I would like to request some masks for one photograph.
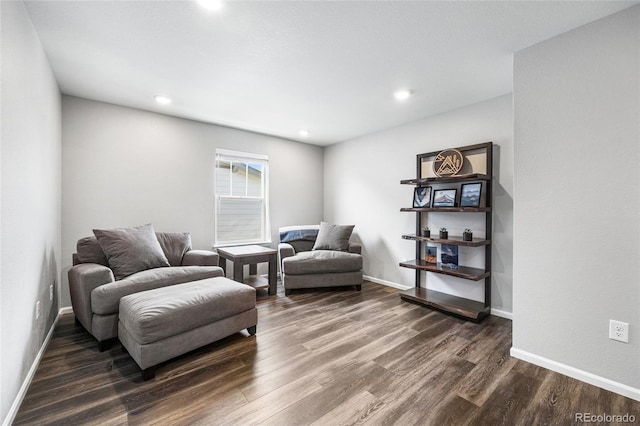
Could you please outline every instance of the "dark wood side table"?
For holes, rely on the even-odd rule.
[[[219,264],[226,273],[226,260],[233,261],[233,280],[245,283],[252,286],[257,289],[268,288],[268,295],[275,295],[277,288],[277,250],[257,245],[250,245],[246,246],[241,246],[218,248],[217,251],[220,259]],[[257,264],[267,262],[269,263],[268,279],[267,284],[263,278],[257,276]],[[244,280],[243,267],[248,263],[250,271],[250,276],[248,280]]]

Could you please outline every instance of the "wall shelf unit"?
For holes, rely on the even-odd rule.
[[[486,181],[491,180],[491,177],[485,174],[477,173],[472,174],[458,175],[454,176],[442,177],[430,177],[413,179],[403,180],[402,179],[401,184],[418,185],[426,185],[430,183],[441,183],[458,182],[464,180],[482,180]]]
[[[478,247],[486,245],[491,244],[490,240],[475,238],[471,241],[465,241],[460,237],[450,237],[447,239],[443,239],[431,237],[424,237],[416,235],[403,235],[402,237],[403,239],[412,240],[424,241],[443,244],[453,244],[461,246],[474,247]]]
[[[415,270],[415,287],[400,294],[402,299],[475,321],[480,321],[491,313],[491,289],[492,187],[492,142],[480,144],[455,148],[464,158],[460,174],[442,177],[434,174],[432,165],[441,151],[418,154],[416,158],[416,178],[403,180],[399,183],[419,187],[432,186],[432,196],[435,189],[456,187],[457,191],[454,207],[402,207],[400,212],[411,212],[416,214],[416,234],[401,235],[403,239],[414,241],[416,248],[416,259],[401,262],[399,266]],[[441,239],[436,231],[435,235],[428,237],[421,236],[422,225],[427,223],[427,215],[437,212],[455,214],[480,213],[484,214],[484,237],[465,242],[461,236],[450,236],[446,239]],[[455,269],[440,263],[429,263],[422,258],[423,248],[427,243],[439,245],[446,244],[485,250],[485,268],[479,268],[460,265]],[[481,281],[484,286],[484,303],[425,288],[430,273],[456,277],[471,281],[472,286]],[[460,207],[462,184],[482,182],[479,200],[476,207]],[[422,286],[422,276],[425,276],[425,287]]]
[[[488,207],[479,208],[463,207],[450,207],[428,208],[421,207],[419,208],[415,208],[401,208],[401,212],[466,212],[470,213],[477,212],[490,212],[492,208]]]
[[[424,260],[420,259],[415,259],[405,262],[401,262],[399,266],[446,275],[458,277],[475,281],[477,281],[490,276],[490,272],[484,270],[484,269],[461,266],[455,269],[443,266],[440,262],[436,263],[428,263]]]
[[[416,288],[408,290],[403,293],[403,299],[411,301],[442,311],[475,321],[479,321],[489,314],[489,310],[485,307],[483,303],[450,295],[445,293],[416,287]]]

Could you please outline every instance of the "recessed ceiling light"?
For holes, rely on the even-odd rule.
[[[214,11],[219,10],[223,7],[223,3],[222,0],[197,0],[197,1],[203,8]]]
[[[166,105],[171,103],[172,101],[169,97],[162,95],[155,95],[154,98],[156,102],[162,105]]]
[[[394,92],[393,96],[398,100],[404,100],[408,98],[412,95],[412,91],[408,89],[399,89]]]
[[[311,133],[307,130],[300,130],[299,132],[300,136],[301,136],[305,137],[309,135]]]

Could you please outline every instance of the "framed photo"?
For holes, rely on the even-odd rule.
[[[429,187],[417,187],[414,189],[413,208],[429,207],[431,202],[432,187],[428,186]]]
[[[433,246],[426,246],[425,249],[425,259],[427,263],[437,263],[437,247]]]
[[[441,260],[442,266],[452,269],[458,269],[458,245],[451,245],[441,244]]]
[[[461,194],[460,207],[479,207],[480,203],[480,199],[482,184],[481,182],[477,183],[473,183],[463,184],[461,187]]]
[[[433,196],[433,207],[455,207],[456,196],[457,194],[457,189],[444,189],[440,190],[435,190]]]

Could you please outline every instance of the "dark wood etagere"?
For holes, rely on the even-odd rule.
[[[416,234],[405,235],[401,238],[414,241],[416,246],[416,258],[400,263],[401,267],[415,269],[415,287],[401,293],[401,299],[416,303],[474,321],[480,321],[491,313],[491,249],[492,227],[492,142],[454,148],[465,157],[462,170],[457,175],[444,177],[431,176],[430,164],[441,151],[436,151],[417,155],[416,162],[417,178],[404,180],[399,183],[418,187],[427,186],[438,188],[440,184],[457,185],[458,193],[455,207],[413,207],[401,208],[401,212],[414,212],[416,216]],[[439,239],[437,230],[432,230],[433,235],[429,237],[421,237],[422,224],[426,224],[426,217],[430,212],[459,213],[485,213],[485,238],[475,238],[471,241],[463,241],[462,236],[450,236],[446,239]],[[427,242],[439,244],[446,244],[485,249],[485,264],[483,269],[460,265],[457,269],[448,268],[439,263],[428,263],[422,259],[423,247]],[[428,289],[422,286],[422,277],[425,276],[425,287],[428,273],[442,274],[484,283],[484,302],[480,302]],[[460,188],[463,183],[473,183],[482,182],[479,207],[460,207]]]

